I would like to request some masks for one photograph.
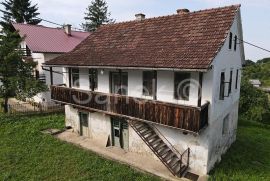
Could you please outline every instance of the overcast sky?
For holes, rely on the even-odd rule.
[[[243,25],[244,39],[245,40],[270,50],[270,0],[166,0],[107,0],[111,17],[114,18],[118,22],[130,20],[133,20],[136,13],[144,13],[148,17],[152,17],[172,14],[176,13],[176,9],[183,8],[187,8],[191,11],[228,5],[237,4],[242,4],[241,8]],[[41,14],[40,17],[61,24],[71,24],[75,27],[80,28],[80,25],[83,21],[84,14],[86,7],[90,4],[91,0],[32,0],[33,3],[37,3]],[[245,47],[246,58],[248,59],[257,60],[266,57],[270,57],[270,53],[258,49],[247,45]],[[45,23],[41,23],[48,26],[53,26],[53,25]]]

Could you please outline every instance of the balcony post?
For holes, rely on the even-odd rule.
[[[198,101],[197,106],[200,107],[201,107],[202,97],[202,86],[203,78],[203,74],[201,71],[199,74],[199,80],[198,95]]]
[[[52,86],[53,84],[53,71],[51,66],[50,68],[50,82]]]

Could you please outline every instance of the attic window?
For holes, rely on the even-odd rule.
[[[234,38],[234,51],[238,50],[237,49],[237,41],[238,37],[236,35]]]
[[[229,44],[229,48],[231,51],[232,47],[232,43],[233,35],[230,31]]]

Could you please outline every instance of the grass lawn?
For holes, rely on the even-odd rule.
[[[111,161],[106,160],[90,152],[69,144],[60,141],[51,136],[40,133],[40,130],[48,128],[62,128],[64,124],[64,115],[33,116],[29,117],[18,116],[14,117],[6,117],[0,114],[0,180],[94,180],[136,180],[140,181],[147,180],[157,180],[159,179],[150,175],[141,173],[132,169],[127,166]],[[241,180],[245,181],[249,180],[264,181],[270,180],[270,128],[257,123],[245,122],[240,124],[239,128],[237,141],[223,158],[222,161],[211,174],[210,180]]]
[[[223,156],[222,161],[210,174],[211,175],[210,180],[222,180],[226,181],[230,180],[257,181],[270,181],[270,127],[259,123],[250,122],[246,121],[240,121],[238,131],[237,140],[232,146],[228,152]]]
[[[0,180],[72,180],[120,180],[136,180],[140,181],[147,180],[158,180],[158,178],[131,169],[127,166],[106,160],[90,152],[60,141],[51,136],[40,133],[40,130],[48,128],[62,128],[64,124],[64,115],[39,116],[25,117],[20,116],[14,117],[5,117],[1,114],[0,117]]]

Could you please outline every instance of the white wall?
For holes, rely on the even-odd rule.
[[[212,64],[213,68],[211,71],[213,75],[212,86],[210,83],[209,86],[212,90],[208,96],[212,95],[209,120],[209,124],[206,131],[207,133],[209,148],[208,171],[213,167],[216,161],[220,161],[222,155],[229,147],[235,140],[236,136],[237,125],[238,119],[238,111],[240,92],[242,61],[240,45],[237,45],[237,49],[238,50],[234,51],[234,42],[231,50],[229,50],[229,34],[221,50],[217,55]],[[229,82],[230,78],[230,73],[231,69],[233,71],[232,82],[232,92],[229,97],[225,97],[224,100],[220,100],[219,96],[220,90],[220,80],[221,72],[225,72],[225,82]],[[233,38],[236,34],[240,38],[240,29],[238,19],[239,21],[239,16],[237,16],[230,30],[233,34]],[[224,135],[222,134],[223,124],[223,119],[229,114],[229,131]],[[235,89],[236,77],[236,73],[239,69],[238,84],[237,89]],[[226,89],[224,94],[227,94],[228,89]],[[203,91],[203,94],[207,93],[207,91]]]
[[[49,71],[46,71],[42,69],[42,64],[48,61],[61,55],[62,54],[46,53],[32,53],[33,62],[34,61],[38,63],[36,68],[39,72],[41,74],[45,74],[46,78],[46,84],[48,85],[48,89],[49,88],[51,84],[50,73]],[[46,91],[48,92],[43,92],[33,97],[34,101],[37,102],[50,102],[50,91]],[[63,75],[55,73],[53,73],[53,84],[63,84]],[[62,73],[62,68],[58,68],[54,67],[53,70],[54,71]],[[48,69],[47,66],[46,69]]]
[[[166,71],[157,71],[157,100],[167,102],[178,104],[187,105],[197,106],[198,99],[199,83],[199,72],[191,72],[191,80],[189,97],[189,101],[177,100],[174,97],[174,72]],[[121,70],[128,73],[128,96],[139,98],[149,99],[153,99],[153,97],[143,95],[143,70]],[[110,93],[110,85],[109,78],[110,72],[114,72],[118,70],[112,69],[98,69],[98,89],[95,91],[106,93]],[[89,85],[89,80],[88,69],[80,69],[80,85],[79,89],[86,90],[90,90]],[[204,102],[212,100],[210,95],[206,93],[202,95],[204,95]],[[68,74],[69,73],[65,73],[63,82],[69,86]],[[212,80],[210,75],[203,78],[207,85],[209,84],[208,82]],[[203,91],[208,92],[209,86],[205,86]],[[66,72],[69,70],[65,67],[64,72]]]

